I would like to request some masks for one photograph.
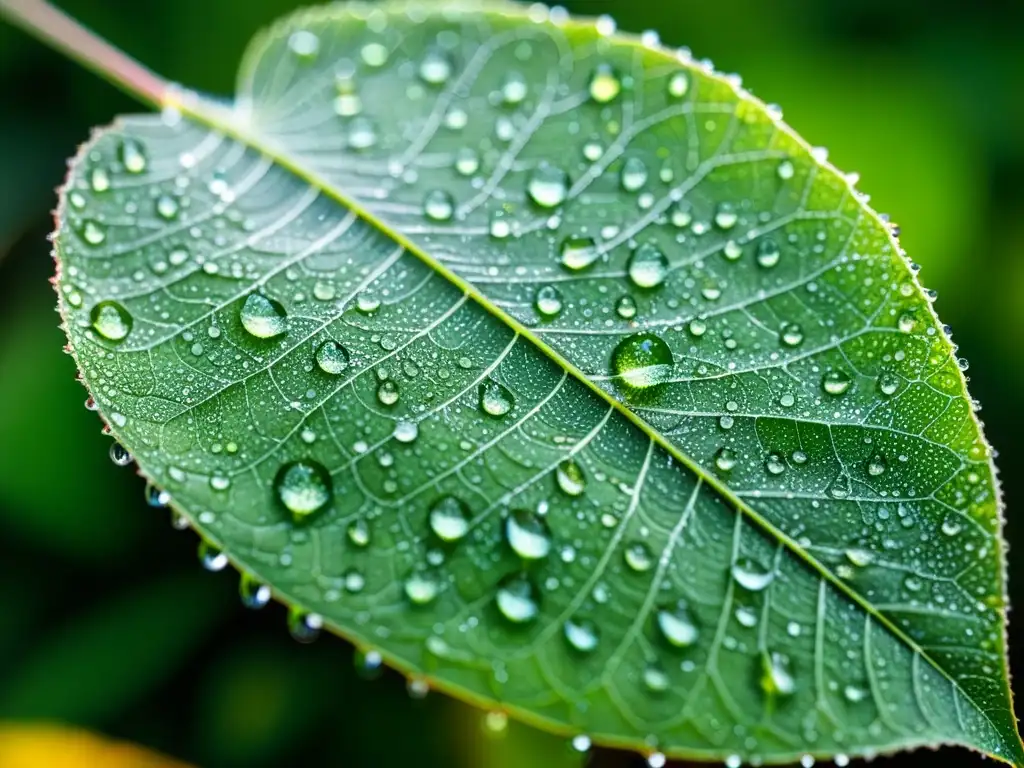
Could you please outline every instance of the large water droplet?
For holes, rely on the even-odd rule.
[[[427,570],[420,569],[412,572],[406,579],[404,583],[404,590],[407,597],[414,605],[425,605],[431,603],[439,594],[441,585],[435,575]]]
[[[513,510],[507,515],[505,528],[507,540],[512,549],[521,557],[526,560],[541,560],[549,554],[551,546],[551,536],[550,531],[544,518],[529,510]]]
[[[499,610],[505,618],[514,623],[520,624],[530,622],[538,616],[540,609],[540,593],[526,575],[517,573],[505,577],[499,584],[496,596],[496,603]]]
[[[91,189],[95,192],[100,193],[107,191],[110,187],[110,180],[108,172],[105,168],[97,166],[92,169],[89,176],[89,181]]]
[[[662,250],[652,243],[644,243],[637,247],[630,256],[627,266],[628,275],[633,284],[641,288],[653,288],[663,283],[669,272],[669,262]]]
[[[775,574],[773,570],[765,570],[753,561],[745,559],[737,562],[731,567],[731,573],[736,582],[744,589],[755,592],[762,591],[773,581]]]
[[[131,139],[125,139],[120,143],[119,154],[121,162],[128,173],[135,174],[143,173],[147,166],[147,159],[145,151],[140,143]]]
[[[776,266],[779,262],[781,254],[780,248],[776,242],[768,237],[759,242],[756,253],[756,260],[759,265],[764,268],[770,268]]]
[[[866,467],[868,475],[875,476],[879,476],[885,473],[887,466],[886,458],[880,454],[875,454],[868,462]]]
[[[106,230],[105,226],[91,219],[83,221],[80,231],[81,236],[86,243],[93,246],[101,245],[106,240]]]
[[[589,92],[592,99],[596,102],[602,104],[608,103],[615,99],[621,92],[622,84],[620,76],[609,64],[601,63],[596,67],[591,77],[589,85]]]
[[[501,89],[502,98],[505,104],[512,105],[517,105],[524,101],[528,94],[528,85],[526,80],[520,72],[514,71],[510,71],[505,76]]]
[[[804,336],[801,326],[794,323],[788,323],[783,326],[780,338],[783,344],[790,347],[795,347],[802,343]]]
[[[785,472],[786,468],[786,463],[779,454],[773,453],[767,457],[765,464],[766,470],[773,475],[779,475]]]
[[[593,621],[573,618],[566,621],[563,626],[564,636],[571,647],[582,653],[589,653],[596,649],[599,642],[599,628]]]
[[[131,464],[133,460],[131,453],[118,442],[114,442],[110,445],[109,456],[114,465],[120,467],[125,467]]]
[[[500,417],[506,415],[512,408],[514,404],[514,399],[510,391],[498,382],[489,379],[481,383],[479,390],[480,407],[487,414],[494,417]]]
[[[762,687],[766,694],[771,695],[787,696],[794,693],[796,686],[791,670],[790,659],[786,656],[775,651],[763,657],[764,671],[762,678]]]
[[[421,62],[419,69],[420,78],[425,82],[432,85],[442,85],[451,77],[453,69],[452,61],[442,50],[432,49],[426,55]]]
[[[738,220],[738,216],[733,206],[727,202],[722,202],[717,206],[714,218],[714,222],[720,229],[727,230],[735,226]]]
[[[287,329],[286,312],[281,304],[259,293],[253,293],[248,296],[240,311],[240,320],[246,331],[258,338],[268,339],[285,333]]]
[[[272,596],[271,589],[251,575],[243,572],[241,575],[239,583],[239,593],[242,604],[247,608],[255,610],[265,607],[269,602]]]
[[[540,288],[537,292],[535,299],[535,307],[539,314],[545,317],[550,318],[557,316],[562,311],[562,298],[560,293],[554,286],[548,285]]]
[[[664,340],[649,331],[625,337],[615,348],[612,357],[612,372],[629,388],[640,390],[647,389],[666,382],[672,374],[674,362],[672,352]]]
[[[623,166],[620,179],[624,191],[633,192],[640,190],[646,183],[648,179],[648,170],[646,164],[640,159],[636,157],[631,157],[626,160]]]
[[[293,639],[302,643],[311,643],[319,637],[323,621],[320,615],[308,612],[296,607],[290,607],[288,611],[287,624],[289,632]]]
[[[575,236],[566,238],[561,245],[561,264],[571,270],[575,271],[584,269],[594,263],[600,255],[595,240],[589,237]]]
[[[890,373],[884,373],[879,376],[878,383],[878,388],[883,395],[890,396],[896,392],[899,386],[899,381],[898,377]]]
[[[615,306],[616,312],[620,318],[629,320],[635,317],[638,310],[636,302],[630,295],[624,295],[618,299]]]
[[[698,639],[699,631],[685,603],[681,601],[674,605],[661,608],[656,615],[657,626],[665,640],[671,645],[678,648],[685,648],[694,644]]]
[[[299,523],[322,509],[330,502],[332,495],[332,483],[331,476],[323,466],[313,460],[302,460],[285,464],[278,472],[274,481],[274,488],[279,499],[292,514],[294,520]]]
[[[451,195],[447,191],[441,190],[434,190],[428,193],[424,201],[424,211],[427,217],[434,221],[448,221],[452,218],[454,211],[454,201]]]
[[[727,447],[722,447],[715,453],[715,464],[718,469],[723,472],[731,471],[735,466],[737,462],[737,457],[734,451]]]
[[[455,169],[461,176],[471,176],[476,173],[480,168],[480,158],[476,151],[470,147],[463,147],[458,150],[455,160]]]
[[[468,533],[470,525],[469,510],[461,500],[448,494],[438,499],[431,508],[429,515],[429,523],[432,530],[437,537],[446,542],[454,542],[462,539]]]
[[[384,405],[389,406],[393,405],[398,402],[399,394],[397,385],[392,380],[388,379],[380,383],[377,389],[377,395],[378,401]]]
[[[643,670],[642,677],[645,687],[651,692],[656,693],[661,693],[667,691],[670,686],[670,681],[667,674],[662,666],[656,662],[651,661],[647,664]]]
[[[586,479],[582,469],[576,462],[571,459],[567,459],[559,463],[556,469],[556,481],[560,490],[564,493],[570,496],[578,496],[582,495],[585,489]]]
[[[850,378],[845,372],[838,370],[834,370],[825,374],[822,379],[822,387],[825,392],[832,396],[839,396],[844,394],[849,388],[852,382]]]
[[[336,341],[328,339],[318,346],[315,353],[316,362],[320,369],[326,373],[333,375],[340,375],[349,366],[349,355],[346,349]]]
[[[177,215],[179,211],[179,203],[174,197],[165,194],[160,196],[156,202],[156,211],[164,220],[173,220]]]
[[[528,181],[527,190],[529,197],[539,206],[547,209],[554,208],[563,203],[568,195],[569,187],[569,178],[564,170],[544,161],[539,164],[532,172]]]
[[[669,79],[667,88],[669,96],[676,99],[680,99],[684,97],[688,91],[690,82],[688,74],[684,72],[678,72]]]
[[[90,320],[93,330],[106,340],[116,343],[122,342],[129,334],[133,325],[133,318],[122,305],[115,301],[108,300],[97,303],[90,312]]]
[[[634,571],[640,573],[647,572],[653,567],[655,560],[650,548],[644,542],[636,542],[626,547],[623,553],[624,560],[629,568]]]
[[[218,572],[224,569],[229,563],[227,556],[219,548],[204,540],[199,543],[197,551],[200,562],[203,568],[212,572]]]

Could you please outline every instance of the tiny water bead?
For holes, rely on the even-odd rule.
[[[771,268],[775,266],[779,263],[781,255],[781,251],[777,243],[769,237],[760,241],[757,247],[756,254],[756,262],[763,268]]]
[[[624,384],[631,389],[642,390],[654,387],[667,381],[672,373],[674,362],[673,355],[666,342],[654,333],[644,332],[631,335],[619,342],[612,354],[612,372]]]
[[[329,503],[332,497],[332,481],[330,475],[323,466],[313,460],[302,460],[285,464],[278,472],[274,481],[274,488],[278,498],[292,514],[295,521],[301,522],[322,509]]]
[[[545,161],[539,164],[530,175],[527,185],[527,192],[531,200],[541,208],[549,209],[557,207],[566,200],[569,189],[569,178],[566,172],[560,168]]]
[[[419,76],[425,82],[431,85],[442,85],[452,76],[453,68],[451,60],[446,53],[437,49],[431,49],[426,55],[421,62],[419,69]]]
[[[376,145],[377,141],[377,135],[376,128],[373,122],[367,118],[363,117],[356,117],[350,123],[348,129],[347,136],[349,147],[358,151],[366,150]]]
[[[97,166],[90,171],[89,178],[90,188],[95,192],[100,193],[105,192],[110,189],[110,180],[108,172],[105,168]]]
[[[458,541],[465,537],[470,528],[470,517],[468,508],[462,500],[450,495],[439,498],[432,506],[429,513],[429,525],[434,534],[443,541],[450,543]]]
[[[481,410],[493,417],[501,417],[507,414],[512,408],[514,404],[514,399],[510,391],[500,383],[492,380],[488,380],[481,383],[479,389],[479,399]]]
[[[454,213],[454,201],[450,193],[443,190],[434,190],[428,193],[424,201],[424,212],[429,219],[440,222],[449,221],[452,217]]]
[[[561,295],[557,288],[549,285],[543,286],[537,291],[535,298],[535,307],[538,313],[544,317],[548,318],[552,318],[556,316],[561,312],[563,304]]]
[[[582,653],[589,653],[597,648],[599,641],[599,633],[598,626],[592,621],[584,619],[568,619],[563,626],[563,630],[566,640],[573,649]]]
[[[265,339],[276,337],[286,332],[287,328],[286,312],[281,304],[259,293],[253,293],[248,296],[240,311],[240,320],[244,329],[254,337]]]
[[[832,396],[840,396],[847,392],[851,385],[852,381],[848,374],[839,370],[834,370],[827,373],[823,376],[821,386],[826,393]]]
[[[498,609],[504,617],[512,623],[519,624],[527,623],[535,619],[540,613],[540,592],[525,574],[516,573],[507,576],[499,583],[495,599]]]
[[[360,53],[363,61],[369,66],[377,69],[387,63],[388,57],[388,49],[380,43],[372,42],[363,46]]]
[[[321,343],[316,349],[315,356],[318,367],[324,372],[331,375],[338,375],[344,372],[348,366],[350,359],[347,350],[338,342],[329,339]]]
[[[272,596],[271,590],[269,586],[260,582],[254,577],[246,573],[242,573],[239,583],[239,593],[242,604],[247,608],[255,610],[265,607],[269,602]]]
[[[646,164],[640,159],[636,157],[631,157],[626,160],[621,171],[620,181],[623,189],[629,192],[634,192],[639,190],[648,182],[648,170]]]
[[[647,572],[653,567],[655,560],[653,554],[648,546],[642,542],[635,542],[627,547],[623,553],[624,560],[628,567],[635,572],[640,573]]]
[[[133,318],[129,313],[120,303],[110,300],[100,302],[93,307],[90,313],[90,322],[93,329],[99,336],[108,341],[115,343],[121,343],[130,334],[133,324]]]
[[[546,522],[542,517],[533,512],[526,510],[513,510],[508,515],[505,522],[506,538],[511,548],[524,560],[539,560],[544,558],[549,554],[551,547],[551,534]]]
[[[793,164],[790,160],[782,160],[777,167],[776,173],[781,180],[787,180],[792,179],[795,174],[795,168]]]
[[[656,615],[656,623],[662,637],[672,646],[678,648],[685,648],[693,645],[699,637],[699,631],[685,603],[681,601],[679,603],[659,609]]]
[[[621,78],[611,65],[603,63],[596,67],[591,77],[589,85],[589,92],[592,99],[599,104],[605,104],[611,102],[620,94],[622,87]]]
[[[640,288],[649,289],[661,285],[667,277],[669,272],[669,262],[663,251],[655,245],[650,243],[643,243],[632,252],[627,265],[627,271],[629,278],[633,284]]]
[[[555,471],[557,485],[560,490],[567,495],[572,496],[579,496],[584,493],[586,485],[586,479],[582,469],[573,459],[568,459],[559,463]]]
[[[560,246],[561,264],[568,269],[574,271],[582,270],[595,262],[600,256],[595,239],[588,237],[575,236],[577,237],[567,237]]]
[[[110,445],[109,456],[114,465],[120,467],[126,467],[132,463],[133,458],[129,451],[118,442],[114,442]]]
[[[146,170],[148,160],[144,148],[140,143],[131,139],[124,139],[121,143],[119,149],[119,158],[124,168],[128,173],[135,174],[139,174]]]
[[[365,519],[359,518],[350,523],[347,529],[347,535],[350,542],[355,546],[361,548],[366,547],[371,542],[371,535],[369,526]]]

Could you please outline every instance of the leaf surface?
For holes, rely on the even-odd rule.
[[[182,113],[124,118],[83,148],[64,194],[59,235],[61,309],[85,380],[118,439],[198,530],[285,601],[438,688],[556,730],[610,744],[699,758],[780,761],[954,742],[1022,763],[1006,676],[999,498],[990,458],[951,345],[887,225],[843,177],[738,83],[653,42],[612,35],[607,22],[577,22],[505,4],[490,10],[353,5],[300,12],[256,38],[243,62],[234,106],[184,99]]]

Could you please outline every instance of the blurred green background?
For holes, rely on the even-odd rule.
[[[232,574],[206,575],[196,563],[194,534],[173,531],[165,514],[146,507],[141,480],[110,463],[98,419],[82,407],[85,397],[57,326],[46,235],[65,161],[93,127],[137,106],[117,91],[14,29],[0,25],[0,402],[0,721],[55,721],[142,743],[201,766],[467,766],[580,765],[562,741],[513,725],[500,737],[485,734],[482,714],[438,695],[415,701],[393,672],[370,681],[355,668],[351,647],[328,637],[307,648],[289,639],[279,606],[254,614],[241,607]],[[1024,90],[1024,4],[1016,0],[950,3],[796,0],[580,0],[566,5],[577,14],[612,13],[625,30],[658,29],[664,41],[713,59],[720,70],[741,72],[753,92],[784,107],[787,120],[812,143],[826,145],[839,168],[862,173],[861,189],[903,226],[903,244],[922,268],[924,285],[939,290],[937,309],[969,361],[972,394],[983,403],[988,436],[1000,453],[1011,554],[1024,546],[1024,527],[1013,514],[1024,494],[1021,393],[1024,389]],[[236,63],[250,35],[295,4],[290,0],[64,0],[64,9],[168,78],[214,93],[230,94]],[[642,764],[638,757],[598,752],[588,764],[611,768]],[[1024,605],[1024,565],[1011,562],[1010,598]],[[921,754],[876,761],[877,766],[933,765],[935,754]],[[1024,670],[1024,627],[1011,627],[1013,667]],[[953,753],[957,766],[981,765],[979,758]]]

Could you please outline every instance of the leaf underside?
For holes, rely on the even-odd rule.
[[[61,309],[83,377],[115,436],[202,535],[282,599],[404,670],[458,696],[599,743],[699,758],[788,762],[805,753],[861,755],[935,743],[962,743],[1015,763],[1022,760],[1005,670],[1002,524],[994,472],[951,345],[887,226],[839,174],[737,83],[664,48],[609,34],[603,23],[573,22],[501,5],[490,11],[352,5],[301,12],[256,38],[244,60],[232,112],[201,100],[177,114],[124,117],[81,150],[62,198],[57,239]]]

